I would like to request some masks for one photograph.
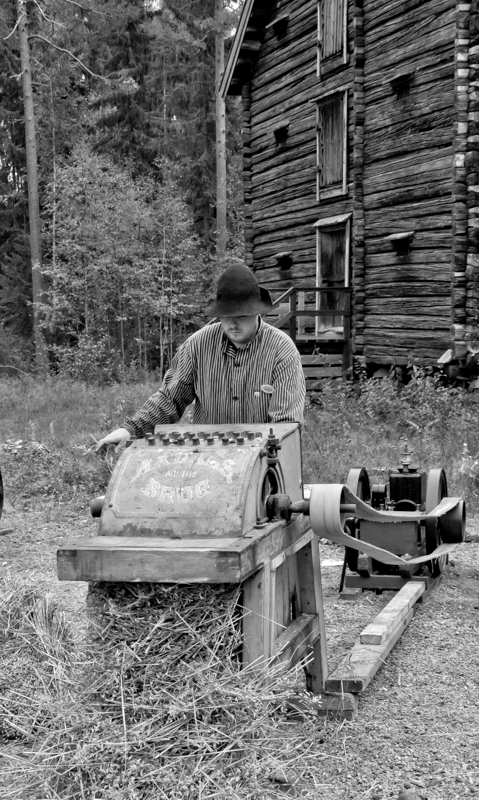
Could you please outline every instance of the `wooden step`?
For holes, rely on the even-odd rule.
[[[306,388],[310,391],[319,390],[324,382],[334,379],[339,379],[343,377],[343,366],[342,362],[343,358],[342,353],[320,353],[312,355],[301,355],[301,360],[306,381]]]

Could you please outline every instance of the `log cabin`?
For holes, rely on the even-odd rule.
[[[220,89],[223,95],[240,95],[243,109],[243,170],[245,213],[245,261],[278,301],[277,324],[287,325],[302,354],[309,383],[323,374],[339,374],[356,362],[374,371],[382,365],[437,365],[438,360],[461,363],[478,352],[479,240],[479,0],[290,0],[245,0]]]

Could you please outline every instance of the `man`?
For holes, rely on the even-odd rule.
[[[206,315],[219,318],[219,322],[207,325],[189,337],[179,349],[158,391],[151,396],[137,413],[97,443],[97,449],[108,443],[121,444],[132,436],[141,437],[153,431],[156,424],[170,424],[178,421],[189,404],[194,401],[193,424],[219,424],[273,423],[287,421],[302,421],[305,396],[305,382],[299,353],[289,336],[264,322],[260,315],[270,312],[273,306],[269,293],[259,285],[252,271],[239,261],[224,271],[219,279],[215,301],[207,310]]]

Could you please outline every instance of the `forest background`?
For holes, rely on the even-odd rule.
[[[227,170],[226,175],[227,213],[225,244],[217,251],[215,40],[231,38],[240,4],[205,0],[8,0],[0,8],[0,373],[45,368],[90,381],[127,380],[154,368],[164,373],[179,342],[204,322],[203,312],[225,258],[242,254],[242,211],[240,110],[236,99],[228,100],[226,131]],[[32,286],[31,207],[28,196],[28,149],[32,145],[25,133],[25,63],[21,37],[26,23],[31,76],[40,220],[41,267]],[[39,332],[45,351],[37,346]]]

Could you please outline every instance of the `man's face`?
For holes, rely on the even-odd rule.
[[[243,316],[226,317],[220,318],[221,325],[226,335],[235,345],[240,346],[247,344],[254,338],[258,327],[258,315]]]

